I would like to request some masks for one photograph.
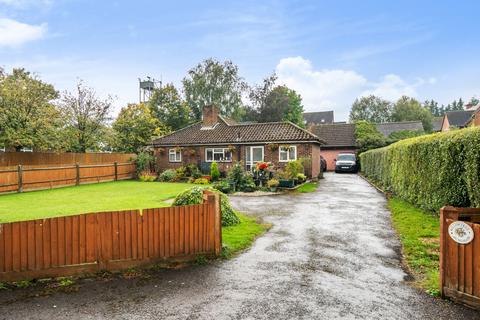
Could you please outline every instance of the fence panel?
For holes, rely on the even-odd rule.
[[[440,279],[442,296],[476,308],[480,308],[480,209],[445,207],[441,209],[441,229],[440,262]],[[473,230],[473,240],[465,244],[459,243],[452,238],[449,234],[449,226],[456,221],[462,221]]]
[[[135,163],[118,163],[89,165],[70,165],[51,167],[29,167],[19,166],[15,169],[5,169],[0,170],[0,193],[31,190],[48,189],[61,186],[77,185],[84,183],[94,183],[119,180],[131,179],[135,177],[136,168]]]
[[[0,281],[12,281],[31,278],[63,276],[88,271],[113,270],[144,264],[149,262],[182,259],[191,259],[199,254],[219,255],[221,248],[221,224],[220,199],[218,194],[205,191],[203,204],[186,206],[146,209],[142,211],[136,210],[105,212],[0,224]]]
[[[112,163],[116,161],[119,162],[130,162],[137,157],[135,154],[114,153],[50,153],[32,152],[34,153],[26,152],[0,152],[0,169],[6,167],[14,168],[19,165],[27,166],[46,167],[53,166],[74,165],[78,163],[83,165]]]

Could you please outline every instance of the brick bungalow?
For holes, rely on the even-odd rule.
[[[315,178],[320,172],[320,145],[324,143],[319,137],[289,122],[250,123],[246,124],[237,123],[220,115],[218,109],[213,106],[206,106],[203,110],[203,120],[152,141],[158,166],[161,171],[172,168],[176,168],[190,164],[196,164],[203,172],[208,172],[211,162],[216,161],[219,165],[219,170],[225,172],[237,161],[243,161],[246,170],[251,170],[256,162],[263,161],[272,162],[275,168],[283,168],[289,161],[304,158],[310,159],[305,166],[306,175]]]
[[[343,153],[356,153],[357,150],[355,137],[355,124],[325,124],[310,127],[310,131],[321,138],[325,141],[325,145],[322,145],[321,156],[326,160],[327,166],[327,171],[331,171],[335,170],[335,160],[338,154]]]

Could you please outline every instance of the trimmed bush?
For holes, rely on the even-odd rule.
[[[457,130],[429,135],[403,140],[386,147],[365,152],[360,155],[362,172],[385,189],[394,193],[405,200],[422,208],[437,211],[443,206],[448,205],[460,207],[480,207],[480,128],[466,128],[468,129]]]
[[[219,180],[220,176],[220,171],[219,171],[217,162],[212,162],[210,170],[210,174],[211,178],[212,181],[216,181]]]
[[[176,180],[177,174],[176,170],[172,169],[167,169],[159,175],[159,181],[166,182],[171,182]]]
[[[204,178],[197,178],[199,179],[195,179],[193,182],[194,184],[198,184],[205,185],[209,184],[209,180]]]
[[[218,191],[211,188],[199,187],[194,187],[184,191],[177,196],[174,201],[172,205],[173,206],[188,205],[199,204],[203,203],[203,190],[208,189],[219,193],[220,195],[221,208],[222,218],[222,226],[229,226],[239,224],[240,220],[234,209],[231,206],[228,197],[224,194]]]

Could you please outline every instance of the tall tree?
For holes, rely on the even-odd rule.
[[[167,84],[167,85],[155,90],[151,98],[148,103],[149,108],[152,110],[152,114],[170,130],[174,131],[184,127],[192,122],[192,113],[190,108],[186,102],[181,97],[179,93],[173,84]]]
[[[14,69],[11,74],[7,74],[0,70],[0,144],[8,148],[15,148],[16,151],[20,151],[24,147],[31,147],[40,150],[57,149],[61,148],[59,136],[60,130],[60,121],[59,112],[51,102],[59,95],[52,85],[42,81],[35,76],[23,69]]]
[[[381,123],[390,121],[391,117],[392,108],[392,104],[388,101],[382,99],[374,95],[370,95],[365,97],[357,98],[354,102],[351,109],[349,118],[351,122],[362,120],[373,123]]]
[[[187,75],[183,80],[183,89],[186,101],[190,107],[196,120],[200,120],[203,107],[207,105],[216,105],[220,110],[221,114],[232,118],[236,120],[240,120],[245,112],[242,101],[242,95],[245,91],[247,86],[243,79],[239,75],[237,66],[228,60],[222,63],[215,59],[209,58],[200,63],[195,67],[189,70]]]
[[[277,77],[275,73],[267,77],[263,80],[262,84],[253,86],[254,87],[249,88],[249,92],[248,95],[251,105],[246,108],[245,120],[254,121],[259,121],[259,115],[260,111],[266,108],[268,99],[275,86],[275,84]]]
[[[432,124],[433,118],[432,114],[429,109],[423,106],[415,99],[407,96],[403,96],[396,102],[394,107],[392,111],[392,121],[410,121],[417,120],[421,121],[426,132],[431,132],[433,126]]]
[[[266,98],[266,103],[258,111],[257,122],[290,121],[304,128],[304,122],[303,115],[304,109],[301,97],[297,92],[285,86],[277,86],[270,92]]]
[[[159,136],[165,133],[165,129],[161,125],[160,121],[154,117],[149,107],[144,104],[130,104],[126,107],[122,108],[117,118],[112,125],[114,132],[114,146],[116,150],[124,152],[138,152],[143,147],[151,143],[152,138]]]
[[[110,118],[110,113],[112,109],[113,100],[110,96],[104,100],[98,98],[95,92],[92,88],[88,87],[81,81],[77,84],[76,93],[64,92],[59,105],[62,111],[65,121],[65,127],[69,144],[69,150],[76,152],[85,152],[91,150],[97,150],[101,149],[103,143],[103,134]]]

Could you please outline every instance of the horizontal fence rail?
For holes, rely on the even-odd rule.
[[[442,296],[447,297],[458,302],[480,309],[480,209],[468,208],[443,207],[441,211],[440,267],[440,283]],[[466,224],[473,230],[474,236],[472,241],[466,244],[457,243],[449,234],[448,230],[450,225],[456,221],[462,221]]]
[[[131,179],[135,177],[136,167],[135,163],[130,162],[122,163],[113,162],[108,164],[82,165],[81,164],[45,167],[28,167],[19,165],[14,169],[0,169],[0,193],[7,192],[21,192],[28,190],[48,189],[61,186],[78,185],[85,183],[101,182]]]
[[[35,278],[64,276],[84,272],[93,272],[103,270],[116,270],[158,261],[165,261],[181,259],[192,259],[199,254],[212,255],[219,255],[221,250],[221,214],[218,194],[205,191],[203,204],[149,209],[108,212],[84,214],[80,215],[0,224],[0,281],[12,281]]]

